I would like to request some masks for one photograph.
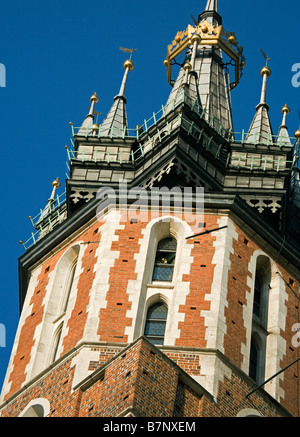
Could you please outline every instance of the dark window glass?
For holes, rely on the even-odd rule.
[[[174,238],[169,237],[160,241],[158,245],[156,255],[154,268],[153,275],[153,281],[164,281],[168,282],[172,281],[176,254],[177,242]]]
[[[254,305],[253,310],[254,314],[258,316],[259,318],[261,315],[261,309],[262,291],[262,286],[261,281],[257,273],[256,275],[255,282],[254,301]]]
[[[159,345],[163,345],[166,325],[167,313],[167,306],[161,303],[156,303],[149,308],[147,315],[144,334],[153,344]]]
[[[256,344],[252,341],[251,343],[250,358],[250,363],[249,376],[255,381],[257,381],[257,376],[258,358],[258,352]]]

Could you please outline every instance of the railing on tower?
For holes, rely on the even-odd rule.
[[[136,162],[140,160],[166,136],[171,134],[174,129],[179,126],[201,143],[216,159],[220,159],[224,146],[228,142],[242,145],[247,144],[247,131],[235,132],[224,129],[222,125],[217,125],[214,117],[208,118],[205,108],[200,106],[198,101],[192,101],[182,90],[173,101],[169,102],[168,106],[163,106],[148,119],[134,129],[125,129],[123,138],[135,139],[138,146],[129,152],[121,148],[113,153],[107,148],[106,152],[97,145],[82,147],[75,151],[73,139],[81,128],[77,128],[71,125],[72,131],[71,146],[66,146],[67,155],[68,159],[66,163],[68,171],[70,171],[70,161],[74,160],[113,163]],[[272,155],[260,157],[258,153],[246,154],[242,151],[234,154],[234,159],[228,154],[224,165],[234,168],[242,168],[252,170],[260,169],[265,171],[271,169],[278,172],[290,169],[292,162],[284,159],[279,154],[275,159]],[[35,229],[30,238],[26,242],[20,241],[26,251],[66,218],[66,192],[57,197],[54,209],[41,221],[41,217],[45,210],[41,211],[36,217],[30,219]],[[174,111],[185,103],[190,109],[198,114],[224,141],[216,142],[216,135],[208,135],[206,131],[184,116],[183,111],[179,110],[169,123],[167,120],[162,129],[160,121],[165,118],[169,111]],[[266,146],[277,146],[279,151],[285,144],[286,139],[275,136],[269,136]],[[101,137],[101,126],[96,131],[91,128],[86,129],[86,136]],[[258,145],[258,133],[257,140],[252,135],[251,144]],[[292,145],[295,139],[291,137],[290,141]],[[110,137],[115,137],[112,130]],[[225,151],[222,156],[227,156]]]

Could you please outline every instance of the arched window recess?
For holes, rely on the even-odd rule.
[[[150,306],[147,313],[144,334],[153,344],[158,345],[163,345],[164,341],[166,325],[168,309],[166,305],[162,302],[158,302]]]
[[[171,282],[173,278],[175,260],[176,256],[177,242],[175,238],[171,236],[163,239],[158,243],[156,254],[154,267],[152,280],[155,281]]]

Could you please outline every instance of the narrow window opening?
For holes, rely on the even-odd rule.
[[[173,278],[173,274],[176,254],[177,242],[173,237],[169,237],[162,240],[158,243],[153,274],[153,281],[160,281],[171,282]]]
[[[253,380],[257,382],[258,370],[258,350],[256,345],[254,341],[252,340],[251,344],[250,357],[250,362],[249,375]]]
[[[148,310],[144,334],[153,344],[158,345],[164,345],[164,339],[166,326],[167,314],[168,310],[166,305],[160,302],[151,306]]]

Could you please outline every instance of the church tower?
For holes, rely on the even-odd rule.
[[[49,200],[36,218],[31,218],[35,231],[32,238],[23,244],[26,252],[19,259],[21,316],[0,399],[0,416],[5,417],[264,417],[300,416],[299,366],[300,196],[298,167],[300,131],[290,136],[287,125],[289,109],[283,101],[282,124],[274,135],[267,102],[268,80],[272,72],[267,64],[261,68],[262,89],[257,91],[257,106],[246,130],[240,134],[235,134],[230,93],[236,93],[246,65],[243,50],[234,32],[226,31],[216,0],[208,0],[204,11],[183,31],[178,32],[167,50],[165,64],[171,89],[165,105],[149,120],[132,129],[126,113],[126,85],[135,66],[131,55],[124,65],[124,74],[119,93],[114,97],[111,108],[99,125],[96,119],[97,92],[90,97],[90,111],[78,127],[71,125],[73,137],[72,147],[67,148],[71,176],[65,181],[65,194],[59,195],[63,182],[55,179]]]

